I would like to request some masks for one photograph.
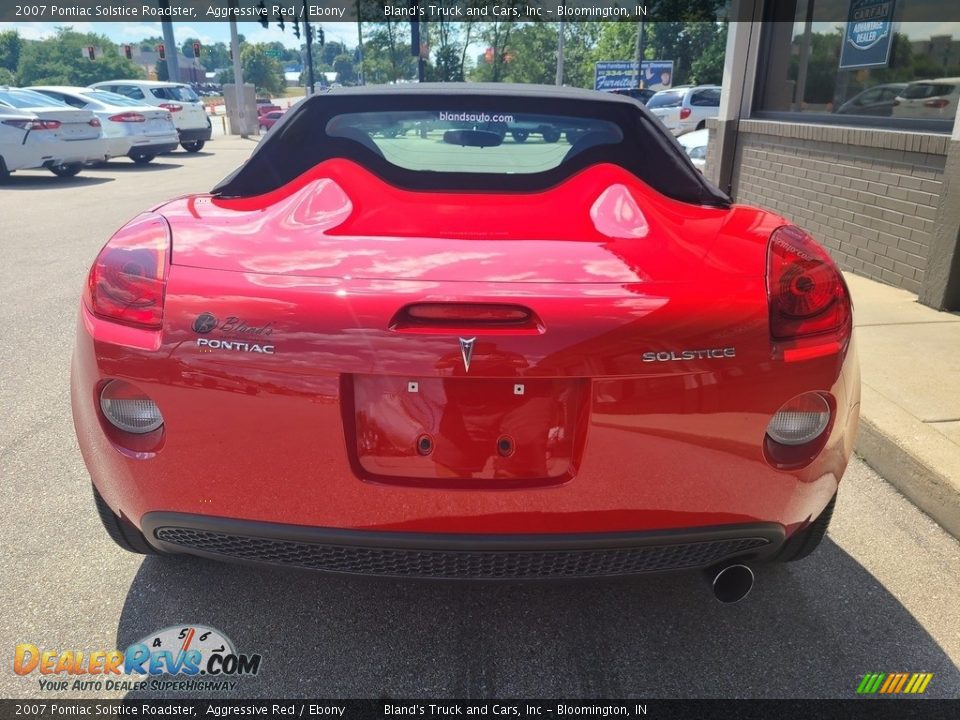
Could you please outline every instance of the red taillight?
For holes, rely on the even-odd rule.
[[[53,130],[58,129],[62,124],[58,121],[53,120],[26,119],[22,120],[4,120],[3,124],[29,131],[46,130]]]
[[[148,328],[160,328],[162,319],[170,239],[169,226],[161,216],[145,214],[136,218],[116,233],[101,251],[90,270],[84,295],[85,304],[96,315],[110,320]]]
[[[679,116],[681,120],[689,118],[693,111],[689,108],[681,108]]]
[[[113,122],[125,122],[140,123],[145,122],[146,119],[144,115],[134,112],[123,112],[109,117],[109,120]]]
[[[98,118],[93,118],[87,123],[91,126],[95,128],[100,128],[101,124]]]
[[[851,307],[847,287],[839,270],[824,249],[802,230],[794,226],[783,226],[774,231],[769,240],[767,264],[767,285],[770,315],[770,332],[773,339],[784,340],[839,331],[846,333],[851,322]]]
[[[183,109],[181,105],[173,103],[162,103],[158,106],[167,110],[172,113],[180,112]]]
[[[935,99],[927,100],[924,104],[925,107],[936,109],[942,109],[949,105],[949,100],[944,98]]]

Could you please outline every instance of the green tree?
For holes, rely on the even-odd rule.
[[[471,75],[471,79],[478,81],[501,82],[508,72],[507,64],[514,60],[515,56],[511,51],[511,36],[518,25],[513,21],[494,21],[480,24],[480,36],[487,46],[483,61],[479,63]]]
[[[415,73],[415,59],[410,52],[410,44],[409,23],[389,22],[366,23],[374,28],[366,35],[364,45],[364,77],[367,82],[378,83],[389,83],[412,78]]]
[[[0,68],[4,68],[11,73],[16,72],[18,65],[23,45],[23,41],[16,30],[4,31],[0,33]]]
[[[593,62],[604,61],[631,60],[635,59],[637,33],[640,23],[604,22],[602,26],[596,46],[592,53]]]
[[[281,63],[276,59],[267,55],[268,44],[259,43],[245,45],[241,50],[241,64],[245,83],[252,83],[258,92],[273,95],[281,95],[285,91],[286,85]],[[220,83],[234,83],[233,70],[230,66],[219,74],[218,79]]]
[[[700,36],[696,42],[702,48],[698,56],[691,61],[690,82],[696,84],[721,84],[722,80],[726,46],[727,30],[727,23],[723,22],[715,25],[711,23],[698,23],[702,26]]]
[[[152,36],[144,39],[140,41],[139,46],[141,51],[155,52],[158,45],[163,44],[163,38],[160,36]]]
[[[144,75],[137,65],[123,57],[116,45],[105,36],[91,33],[78,33],[67,27],[59,27],[55,37],[24,44],[22,49],[16,75],[19,85],[74,85],[85,86],[96,82],[121,78],[140,78]],[[102,54],[92,61],[83,57],[84,48],[91,45],[102,50]]]
[[[594,84],[594,53],[601,33],[604,26],[617,23],[588,22],[563,22],[565,37],[565,56],[563,84],[575,87],[592,88]]]
[[[5,67],[0,67],[0,85],[16,85],[16,79],[14,73]]]
[[[354,56],[350,53],[345,52],[333,58],[332,68],[337,74],[338,81],[343,84],[349,84],[356,81],[356,70],[354,64]]]

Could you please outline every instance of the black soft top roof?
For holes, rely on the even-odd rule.
[[[683,202],[727,207],[732,200],[703,177],[671,134],[642,104],[627,96],[574,88],[536,85],[492,83],[425,83],[338,88],[307,98],[291,108],[260,143],[247,161],[212,190],[212,194],[225,198],[249,197],[275,190],[326,159],[343,158],[353,160],[391,184],[411,190],[526,192],[543,190],[594,164],[607,163],[617,164],[664,195]],[[597,145],[580,152],[549,171],[524,174],[424,172],[405,169],[392,164],[366,144],[353,139],[326,134],[327,123],[335,116],[348,113],[434,111],[441,109],[478,112],[569,116],[605,120],[619,126],[624,138],[618,143]]]

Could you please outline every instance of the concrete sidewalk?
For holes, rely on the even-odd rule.
[[[855,450],[883,477],[954,536],[960,538],[960,314],[939,312],[919,304],[914,294],[850,274],[845,274],[854,300],[856,335],[862,372],[862,397],[860,431]]]

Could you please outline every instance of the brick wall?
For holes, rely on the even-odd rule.
[[[732,189],[735,201],[761,206],[777,212],[803,228],[825,245],[842,268],[916,293],[920,291],[942,186],[949,136],[746,119],[739,124]],[[715,177],[712,159],[708,153],[706,176]]]

